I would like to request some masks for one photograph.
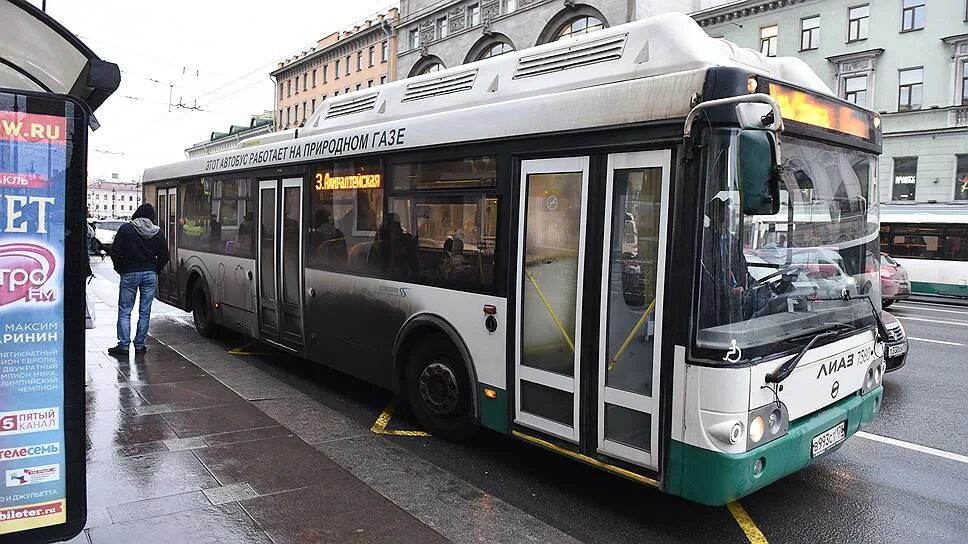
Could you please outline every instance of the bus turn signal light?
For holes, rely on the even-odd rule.
[[[496,315],[497,311],[496,307],[492,305],[484,305],[483,308],[483,313],[487,315]]]
[[[497,394],[495,390],[493,389],[488,388],[484,388],[484,396],[490,399],[495,399],[497,398]]]

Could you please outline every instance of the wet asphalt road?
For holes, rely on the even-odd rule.
[[[739,501],[768,542],[968,542],[968,412],[968,307],[918,302],[897,303],[889,310],[900,318],[910,339],[911,354],[905,367],[885,377],[885,401],[879,418],[865,431],[873,436],[851,438],[843,447],[804,470]],[[465,482],[584,542],[747,542],[747,538],[728,509],[704,507],[653,490],[494,433],[482,432],[470,443],[458,445],[434,438],[394,436],[382,437],[451,474],[455,480]],[[239,358],[240,362],[257,367],[355,421],[368,426],[376,419],[390,399],[390,393],[336,372],[278,354]],[[394,414],[389,429],[418,429],[405,412]],[[249,342],[245,339],[227,334],[216,341],[228,350]],[[901,441],[900,445],[881,442],[879,436]]]

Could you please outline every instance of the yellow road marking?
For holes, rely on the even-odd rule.
[[[246,350],[258,343],[252,342],[249,343],[229,350],[228,351],[229,354],[242,356],[265,355],[271,355],[271,353],[266,352],[250,351]]]
[[[518,438],[554,452],[567,456],[585,463],[614,473],[637,482],[654,487],[659,488],[660,486],[659,482],[651,478],[598,460],[572,451],[558,446],[552,443],[523,433],[518,431],[513,431],[513,435]]]
[[[750,517],[742,506],[738,501],[733,501],[727,504],[727,507],[746,536],[751,544],[767,544],[767,540],[764,535]]]
[[[541,289],[537,281],[531,273],[530,271],[525,270],[526,274],[534,286],[539,297],[546,307],[550,314],[554,322],[558,327],[573,353],[575,350],[575,346],[570,336],[565,329],[548,300]]]
[[[608,371],[614,368],[621,356],[627,348],[636,334],[647,321],[647,317],[653,312],[655,305],[655,300],[653,300],[642,316],[629,334],[624,342],[608,365]]]
[[[371,427],[372,432],[378,434],[415,437],[428,437],[432,435],[424,431],[406,430],[394,430],[386,428],[395,410],[395,403],[392,399]]]

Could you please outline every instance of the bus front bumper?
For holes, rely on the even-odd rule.
[[[813,461],[811,450],[813,438],[846,420],[848,438],[874,419],[881,405],[884,390],[881,386],[865,395],[854,394],[832,405],[792,423],[786,435],[747,452],[739,454],[730,454],[704,449],[674,440],[670,442],[669,469],[666,490],[689,500],[713,506],[720,506],[742,497],[805,467]],[[763,468],[758,476],[754,476],[753,466],[762,459]],[[837,450],[845,441],[817,456],[821,457]]]

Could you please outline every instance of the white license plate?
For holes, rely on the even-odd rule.
[[[811,457],[815,457],[823,453],[846,439],[846,434],[847,422],[844,421],[834,427],[816,436],[812,440]]]
[[[908,346],[905,342],[901,344],[893,345],[889,347],[888,352],[888,356],[892,358],[904,354],[908,350]]]

